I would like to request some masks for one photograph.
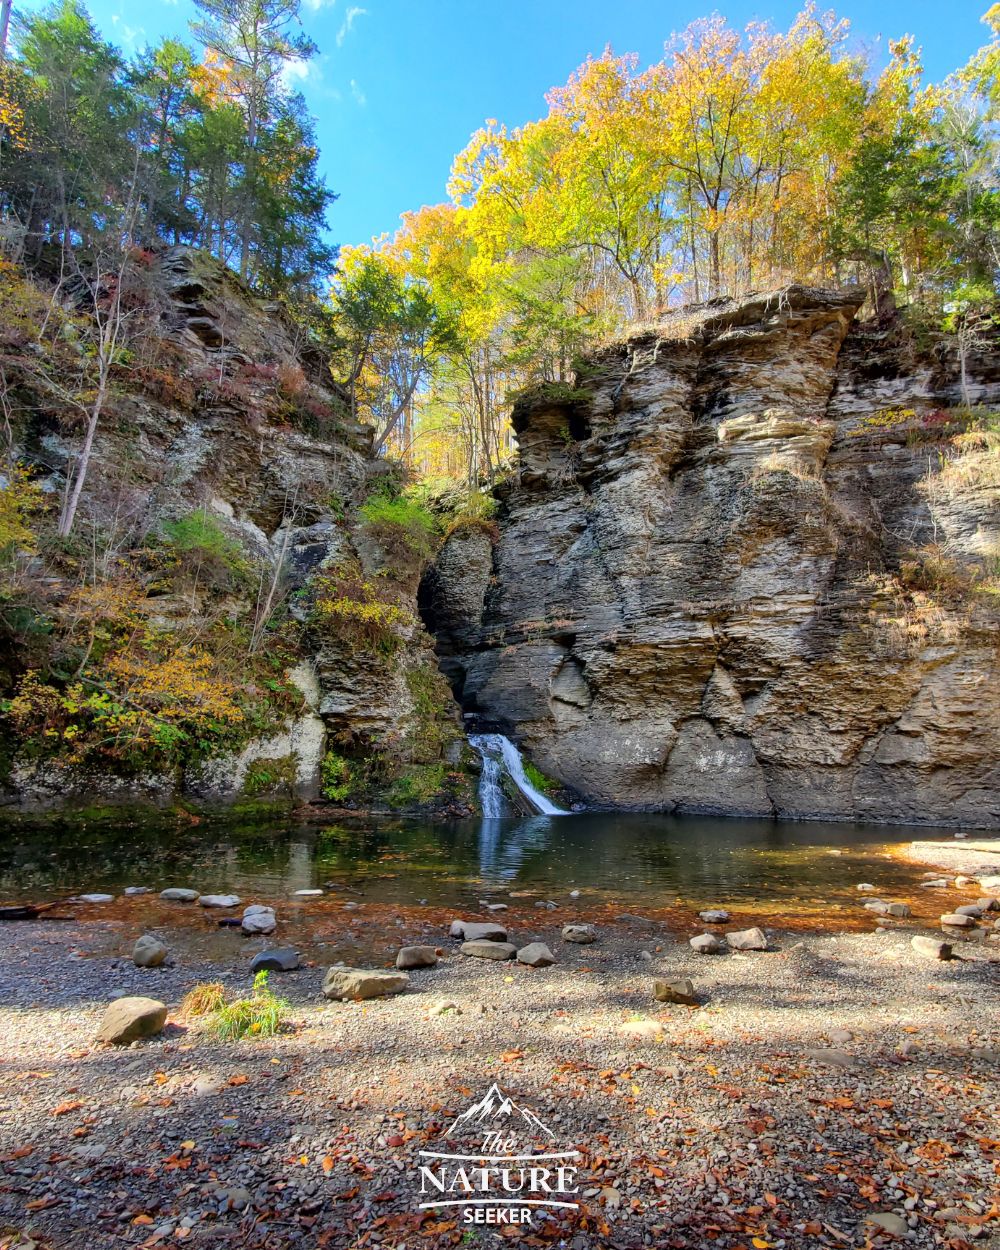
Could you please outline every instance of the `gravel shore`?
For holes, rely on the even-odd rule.
[[[289,1029],[271,1039],[221,1043],[202,1021],[179,1015],[181,997],[199,981],[221,981],[235,993],[247,992],[249,952],[282,942],[282,933],[206,956],[187,948],[172,966],[141,970],[120,954],[126,935],[95,919],[7,924],[0,930],[0,1234],[0,1246],[50,1246],[71,1250],[124,1246],[365,1247],[493,1246],[509,1241],[570,1247],[738,1247],[1000,1246],[1000,1212],[995,1202],[1000,1164],[1000,941],[957,941],[953,961],[931,961],[912,950],[911,935],[936,932],[923,920],[905,921],[895,931],[820,935],[769,928],[770,950],[698,956],[686,938],[707,928],[692,914],[683,928],[639,917],[600,918],[592,946],[562,941],[559,923],[545,912],[507,921],[517,944],[538,938],[550,946],[557,963],[544,969],[464,957],[440,917],[402,918],[381,934],[390,946],[433,939],[444,953],[437,968],[416,971],[398,997],[336,1004],[321,997],[322,966],[273,976],[275,988],[291,1002]],[[531,1225],[490,1228],[463,1224],[460,1213],[419,1211],[417,1149],[440,1148],[442,1129],[494,1082],[549,1125],[561,1145],[580,1151],[578,1209],[534,1211]],[[126,1048],[99,1048],[92,1040],[108,1002],[121,993],[153,996],[171,1009],[162,1035]],[[700,1007],[655,1002],[653,980],[691,978]],[[979,896],[972,885],[940,891],[942,912]]]

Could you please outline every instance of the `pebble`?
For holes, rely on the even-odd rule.
[[[894,1237],[905,1237],[909,1232],[909,1225],[903,1217],[891,1212],[870,1214],[865,1220],[865,1224],[874,1229],[884,1231]]]
[[[852,1056],[842,1049],[834,1047],[820,1048],[808,1049],[804,1052],[806,1057],[822,1065],[844,1069],[856,1066],[857,1060]]]

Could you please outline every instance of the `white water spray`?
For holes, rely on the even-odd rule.
[[[502,773],[506,772],[522,795],[537,812],[543,815],[569,814],[554,804],[530,783],[525,773],[522,757],[515,744],[502,734],[477,734],[469,736],[469,743],[482,757],[483,767],[479,787],[479,793],[484,819],[499,819],[503,816],[504,802],[501,781]]]

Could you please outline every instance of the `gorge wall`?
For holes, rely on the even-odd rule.
[[[898,326],[859,325],[860,294],[792,288],[739,301],[713,301],[597,353],[584,363],[574,387],[550,386],[520,398],[513,415],[522,454],[517,472],[499,488],[498,533],[471,526],[449,537],[422,589],[425,620],[437,635],[440,661],[464,707],[517,737],[538,766],[592,803],[656,809],[990,826],[1000,823],[1000,685],[997,662],[1000,555],[1000,434],[992,417],[961,412],[956,345],[939,339],[920,344]],[[1000,402],[1000,357],[994,352],[968,361],[969,397],[976,406]]]
[[[37,541],[0,566],[0,802],[28,806],[78,801],[207,802],[254,797],[316,798],[327,780],[338,798],[412,806],[468,793],[459,765],[464,741],[454,704],[416,610],[416,588],[427,553],[409,549],[407,532],[365,516],[364,502],[385,487],[392,468],[371,455],[372,431],[353,421],[347,394],[332,379],[327,358],[279,304],[259,298],[222,264],[203,253],[180,246],[150,259],[145,324],[100,423],[75,533],[69,542],[54,538],[54,515],[81,438],[79,427],[48,401],[37,361],[51,374],[72,367],[38,341],[38,319],[56,299],[23,280],[15,317],[0,318],[0,359],[9,388],[14,460],[25,466],[49,502],[31,513]],[[374,636],[368,620],[387,627]]]

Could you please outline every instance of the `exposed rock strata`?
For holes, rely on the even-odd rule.
[[[995,595],[916,593],[897,576],[909,556],[934,544],[961,576],[979,574],[1000,552],[1000,512],[996,487],[933,489],[940,458],[930,413],[959,403],[956,370],[946,347],[922,360],[902,350],[899,333],[862,329],[855,321],[861,295],[794,288],[737,302],[717,301],[606,350],[587,361],[574,388],[545,387],[521,399],[513,414],[521,449],[519,472],[501,490],[500,541],[466,533],[448,541],[424,589],[425,618],[437,633],[442,663],[465,707],[516,733],[539,767],[595,803],[664,809],[989,825],[1000,823],[1000,702]],[[975,361],[975,400],[993,404],[1000,400],[1000,361]],[[858,426],[885,409],[916,413],[911,423]]]

